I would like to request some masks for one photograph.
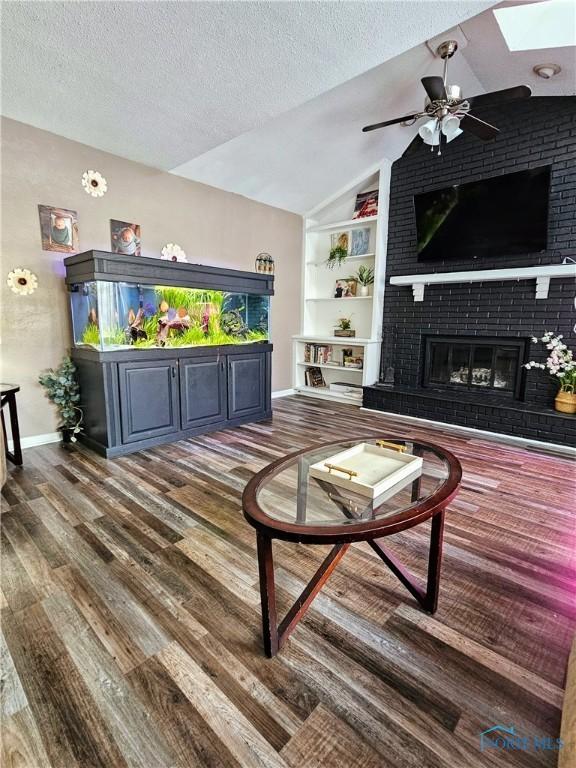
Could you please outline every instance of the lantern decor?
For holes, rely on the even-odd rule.
[[[270,254],[263,252],[258,254],[256,258],[255,265],[255,269],[257,273],[268,274],[274,274],[274,261]]]

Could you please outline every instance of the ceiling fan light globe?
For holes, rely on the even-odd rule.
[[[447,85],[446,88],[447,97],[449,101],[458,101],[462,99],[462,90],[460,86],[456,85]]]
[[[446,137],[446,142],[449,143],[454,139],[461,135],[463,132],[463,130],[459,128],[455,131],[451,134],[452,135]]]
[[[418,133],[424,143],[435,147],[439,141],[439,133],[436,120],[432,119],[433,120],[428,120],[419,127]]]
[[[449,140],[455,137],[457,131],[460,131],[460,120],[454,115],[448,115],[443,118],[441,130],[445,137]]]

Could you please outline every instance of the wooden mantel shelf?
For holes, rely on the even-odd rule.
[[[406,275],[390,277],[390,285],[411,286],[415,303],[424,300],[424,289],[426,285],[496,281],[517,281],[531,279],[536,279],[535,299],[544,299],[548,297],[550,278],[576,277],[576,266],[572,264],[561,264],[521,268],[510,268],[487,270],[480,270]]]

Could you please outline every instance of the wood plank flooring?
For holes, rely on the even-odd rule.
[[[12,468],[3,495],[1,536],[2,556],[2,765],[6,768],[216,768],[418,768],[543,767],[556,765],[557,754],[551,750],[480,751],[480,733],[495,724],[513,725],[519,735],[558,737],[567,654],[576,625],[576,545],[574,464],[567,458],[419,426],[360,411],[354,407],[296,396],[275,401],[273,421],[208,435],[107,462],[82,447],[67,451],[53,445],[26,450],[24,468]],[[262,654],[255,532],[243,519],[239,499],[248,477],[274,459],[305,446],[367,430],[378,429],[385,436],[423,437],[453,450],[464,466],[463,487],[447,513],[440,604],[436,616],[427,616],[364,543],[350,549],[281,653],[269,661]],[[327,552],[326,548],[274,543],[280,613],[292,603]],[[417,576],[424,578],[428,525],[389,538],[387,542]]]

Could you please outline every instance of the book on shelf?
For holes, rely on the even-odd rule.
[[[333,359],[334,354],[332,345],[306,343],[304,350],[304,363],[314,363],[326,365],[337,364]]]
[[[345,382],[332,382],[329,386],[329,391],[336,393],[351,395],[355,397],[362,398],[362,384],[357,384]]]
[[[314,388],[319,387],[326,387],[326,383],[323,376],[321,369],[316,367],[310,367],[305,369],[305,379],[306,385]]]

